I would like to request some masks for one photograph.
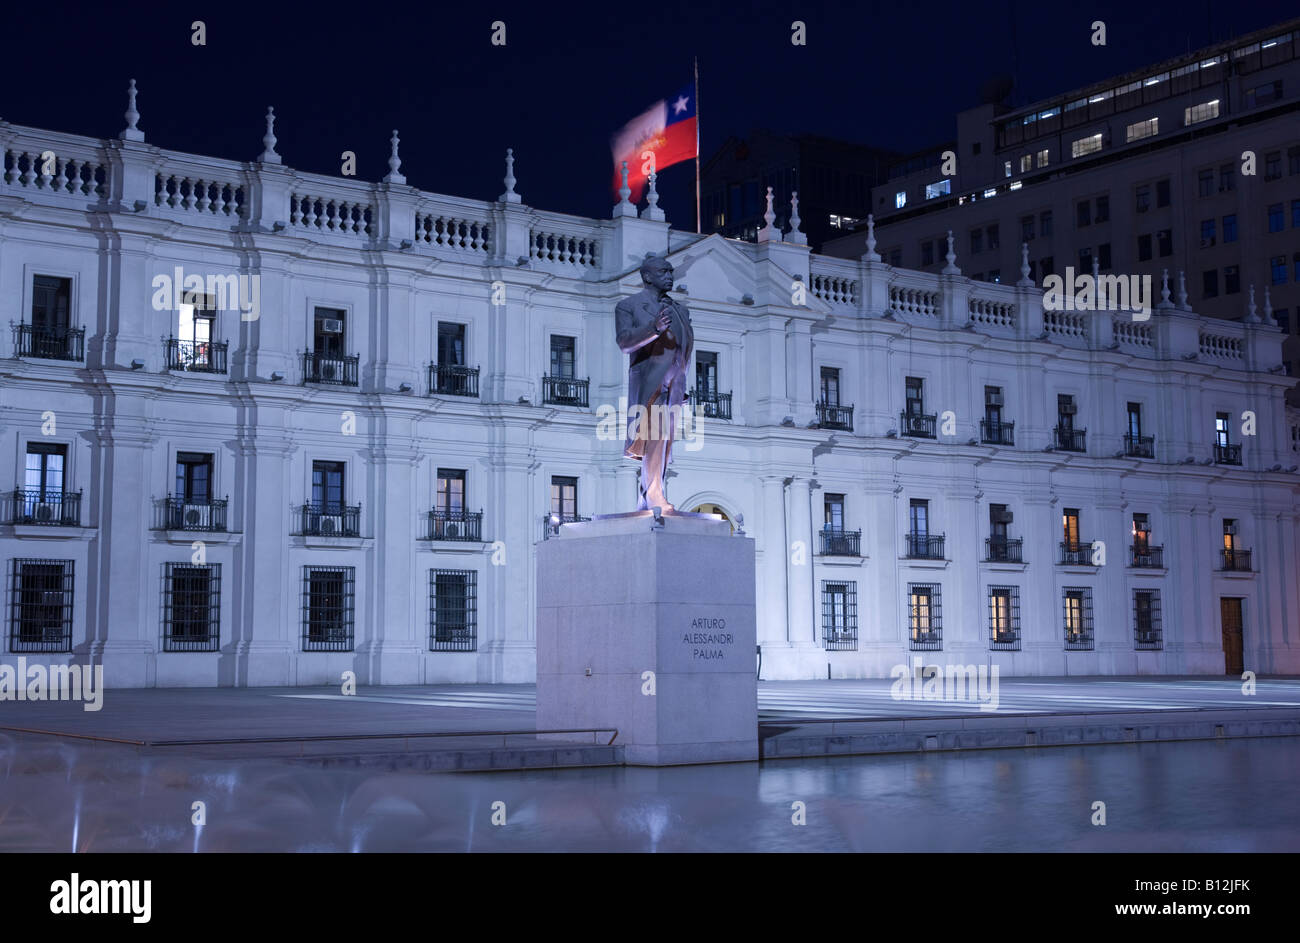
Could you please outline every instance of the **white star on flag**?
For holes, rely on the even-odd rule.
[[[674,110],[674,114],[680,113],[686,110],[688,104],[688,100],[686,96],[680,96],[673,104]]]

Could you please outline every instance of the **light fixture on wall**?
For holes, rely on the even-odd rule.
[[[284,379],[283,373],[276,372],[272,372],[270,378],[271,382],[278,382]]]
[[[137,370],[142,369],[145,365],[144,361],[139,359],[132,359],[130,366],[132,370]]]
[[[410,393],[412,390],[412,386],[407,383],[401,383],[399,386],[398,391],[402,393]]]

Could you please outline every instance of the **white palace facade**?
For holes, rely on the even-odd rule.
[[[443,196],[407,186],[393,140],[392,172],[380,183],[299,173],[281,162],[270,125],[259,159],[241,163],[164,150],[145,141],[133,105],[118,140],[0,124],[0,432],[0,557],[5,583],[3,664],[102,664],[108,687],[335,684],[350,670],[361,684],[533,681],[535,546],[560,521],[633,509],[636,465],[621,459],[622,435],[600,437],[598,412],[624,395],[627,362],[614,343],[614,304],[642,286],[636,269],[649,252],[669,257],[696,330],[692,394],[702,419],[696,442],[678,443],[668,495],[680,508],[715,510],[756,541],[759,657],[762,679],[885,677],[908,662],[999,665],[1005,675],[1300,673],[1300,459],[1280,368],[1282,337],[1263,298],[1237,322],[1204,319],[1179,301],[1177,272],[1147,321],[1127,311],[1044,311],[1042,287],[969,281],[952,259],[945,274],[891,268],[868,245],[858,261],[812,255],[798,231],[764,230],[757,244],[672,229],[657,206],[616,205],[610,219],[581,218],[528,207],[508,164],[505,191],[495,202]]]

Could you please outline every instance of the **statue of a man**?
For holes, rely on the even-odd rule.
[[[686,392],[688,366],[693,347],[693,332],[687,307],[667,296],[673,285],[673,266],[663,257],[650,257],[644,261],[639,271],[645,287],[640,291],[620,301],[616,307],[616,336],[620,349],[629,356],[628,425],[624,456],[641,462],[638,511],[657,506],[666,511],[673,509],[666,498],[664,481]]]

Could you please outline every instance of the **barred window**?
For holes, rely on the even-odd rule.
[[[430,570],[430,651],[476,651],[476,603],[476,571],[444,570]]]
[[[1020,650],[1019,588],[1015,586],[990,586],[989,591],[989,610],[990,642],[992,650]]]
[[[354,647],[354,623],[355,587],[353,567],[325,567],[305,566],[303,570],[303,604],[302,651],[350,652]]]
[[[823,619],[822,632],[826,650],[857,650],[857,640],[856,581],[845,582],[822,582]]]
[[[10,651],[16,653],[70,653],[72,649],[72,618],[74,595],[74,560],[12,559],[11,564],[10,599],[11,603]]]
[[[1161,650],[1163,645],[1161,617],[1160,594],[1158,589],[1134,590],[1134,615],[1135,649],[1140,650]]]
[[[1066,650],[1094,650],[1091,587],[1066,587],[1063,592],[1063,608],[1065,643]]]
[[[921,584],[911,583],[909,587],[909,621],[908,625],[910,646],[911,650],[942,650],[941,600],[941,589],[939,584]]]
[[[163,567],[163,652],[214,652],[219,649],[220,631],[220,564],[200,565],[165,563]]]

